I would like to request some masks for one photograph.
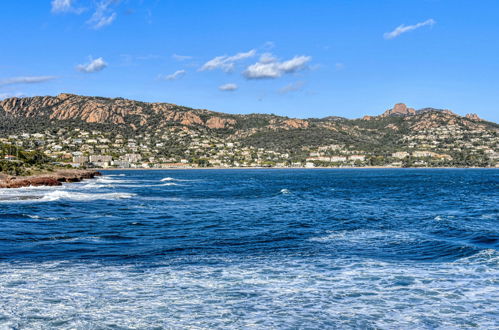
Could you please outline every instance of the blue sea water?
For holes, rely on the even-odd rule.
[[[304,329],[334,328],[399,329],[499,328],[499,170],[461,169],[372,169],[270,170],[224,170],[104,171],[104,177],[58,187],[33,187],[17,189],[0,189],[0,329],[51,329],[55,328],[98,329],[203,329],[207,328]]]

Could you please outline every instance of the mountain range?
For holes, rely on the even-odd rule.
[[[498,153],[499,125],[482,119],[475,114],[460,116],[447,109],[424,108],[417,110],[400,103],[377,116],[366,116],[356,119],[350,119],[334,116],[300,119],[268,114],[231,114],[200,109],[194,109],[169,103],[149,103],[119,98],[110,98],[62,94],[56,96],[42,96],[4,99],[0,104],[0,138],[22,132],[33,133],[62,128],[69,130],[84,129],[111,132],[130,138],[137,136],[158,136],[164,131],[180,129],[191,133],[182,135],[183,141],[193,135],[236,142],[243,146],[289,153],[304,158],[310,149],[339,144],[345,149],[376,156],[385,156],[394,152],[412,150],[430,150],[455,156],[462,152],[483,154],[484,150],[491,154]],[[171,140],[177,141],[174,135]]]

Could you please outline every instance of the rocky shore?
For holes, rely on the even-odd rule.
[[[6,175],[0,173],[0,188],[18,188],[30,186],[59,186],[66,182],[79,182],[85,179],[91,179],[102,174],[100,172],[93,170],[61,170],[50,173],[23,177],[17,177]]]

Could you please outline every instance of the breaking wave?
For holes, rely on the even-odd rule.
[[[53,191],[43,196],[40,200],[45,201],[69,200],[72,201],[82,201],[105,200],[114,200],[131,198],[136,195],[129,193],[93,193],[95,194],[87,193],[83,193],[63,191]]]

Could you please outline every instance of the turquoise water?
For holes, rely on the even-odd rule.
[[[499,170],[342,169],[338,170],[221,170],[107,171],[102,178],[58,187],[0,189],[0,328],[110,328],[254,328],[261,329],[284,328],[475,328],[491,329],[499,326]]]

